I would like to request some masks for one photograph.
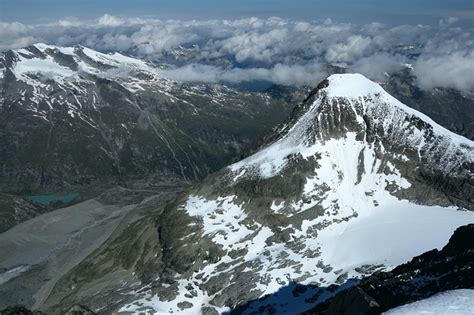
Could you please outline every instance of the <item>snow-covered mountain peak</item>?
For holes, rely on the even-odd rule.
[[[334,74],[327,78],[327,86],[324,90],[327,96],[333,98],[344,98],[354,100],[360,99],[365,100],[372,98],[377,99],[374,101],[366,101],[363,105],[384,107],[384,106],[396,108],[398,111],[402,111],[411,116],[415,116],[429,125],[439,134],[450,138],[451,140],[460,144],[463,143],[468,146],[472,147],[474,142],[450,131],[441,126],[426,115],[402,103],[387,92],[378,84],[374,82],[362,75],[357,73],[348,73],[344,74]],[[390,109],[387,114],[391,112]]]
[[[429,161],[433,169],[446,173],[464,163],[474,161],[474,142],[447,130],[425,115],[403,104],[389,94],[379,85],[359,74],[337,74],[331,76],[320,84],[318,89],[313,92],[314,96],[300,106],[300,110],[292,120],[281,127],[277,138],[253,155],[230,166],[231,170],[239,174],[254,175],[267,178],[280,174],[296,154],[306,159],[325,153],[332,144],[336,150],[358,143],[360,148],[352,152],[346,152],[345,159],[350,159],[347,153],[351,153],[357,163],[362,148],[370,148],[379,155],[387,149],[393,150],[390,157],[400,162],[412,159]],[[334,158],[335,152],[331,151],[326,153]]]
[[[357,73],[347,73],[343,74],[336,74],[332,75],[327,78],[328,86],[324,89],[329,97],[335,97],[356,98],[370,95],[374,95],[380,93],[386,93],[381,86],[362,75]]]
[[[123,55],[117,52],[108,54],[95,51],[86,47],[78,45],[71,47],[62,47],[38,43],[31,46],[13,51],[12,52],[15,56],[14,60],[10,66],[20,80],[23,74],[28,73],[45,74],[53,72],[64,77],[86,73],[101,76],[110,76],[114,73],[119,77],[119,72],[110,70],[119,68],[124,69],[142,71],[154,75],[158,75],[153,66],[142,60]]]

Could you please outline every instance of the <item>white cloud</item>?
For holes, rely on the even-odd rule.
[[[106,14],[104,15],[98,19],[98,23],[101,25],[107,26],[111,26],[113,27],[121,25],[125,23],[126,22],[122,19],[111,15]]]
[[[377,48],[370,37],[366,37],[359,35],[351,35],[343,42],[330,45],[326,53],[326,57],[327,61],[337,63],[351,63],[359,59],[369,55],[374,51],[378,49]]]
[[[230,83],[238,83],[254,81],[267,81],[282,85],[291,86],[313,86],[323,79],[327,74],[319,64],[315,63],[307,65],[291,65],[277,64],[269,68],[223,68],[210,65],[196,64],[190,64],[172,69],[160,70],[160,74],[165,77],[175,80],[180,81],[215,83],[223,82]]]
[[[441,87],[448,87],[463,90],[471,90],[474,86],[474,51],[472,50],[469,52],[458,51],[447,55],[427,56],[423,56],[418,59],[414,66],[414,70],[419,82],[420,86],[424,88]]]
[[[397,71],[403,68],[404,58],[398,55],[389,54],[384,52],[382,53],[376,53],[367,57],[360,58],[350,66],[351,72],[355,72],[362,73],[368,77],[372,79],[382,81],[386,73],[392,73]]]
[[[449,26],[458,22],[459,20],[459,18],[457,17],[449,17],[445,19],[442,19],[439,21],[439,25],[443,27],[448,26]]]
[[[67,28],[70,27],[78,27],[83,26],[83,23],[78,18],[72,17],[67,17],[69,18],[64,18],[59,20],[57,23],[58,26]]]
[[[264,19],[254,17],[245,19],[229,20],[186,21],[133,18],[105,15],[97,19],[86,21],[71,17],[62,19],[54,23],[32,24],[0,22],[0,49],[4,50],[26,46],[36,42],[43,42],[65,46],[81,44],[100,51],[122,51],[159,62],[171,63],[175,65],[169,74],[178,77],[213,82],[224,80],[230,81],[249,80],[251,75],[258,79],[265,78],[274,82],[291,82],[298,85],[314,82],[313,78],[320,69],[317,65],[327,63],[346,66],[352,71],[358,71],[374,79],[382,79],[384,72],[396,71],[404,63],[416,63],[415,73],[423,87],[443,86],[470,89],[474,86],[468,77],[462,83],[459,78],[464,77],[466,71],[458,67],[458,61],[468,65],[474,48],[473,30],[459,27],[456,18],[447,18],[437,26],[415,25],[402,25],[391,27],[378,23],[359,25],[333,22],[329,19],[321,23],[302,21],[290,21],[275,17]],[[435,73],[443,70],[444,80],[437,79]]]

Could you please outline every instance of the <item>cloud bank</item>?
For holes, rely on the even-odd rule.
[[[322,68],[320,64],[316,63],[301,65],[287,65],[279,63],[268,68],[224,68],[211,65],[196,64],[191,64],[171,69],[163,70],[159,71],[161,75],[177,81],[186,81],[212,83],[217,83],[222,82],[238,84],[238,83],[256,81],[268,81],[280,85],[303,86],[314,86],[327,76],[326,70]]]
[[[382,80],[385,74],[400,70],[405,63],[412,65],[421,87],[428,89],[435,87],[449,87],[471,92],[474,87],[474,46],[473,29],[459,28],[455,17],[443,20],[436,26],[414,25],[402,25],[391,27],[378,23],[359,25],[344,23],[335,23],[329,19],[319,22],[290,21],[275,17],[266,19],[254,18],[232,20],[182,21],[120,17],[105,15],[95,20],[83,21],[72,17],[50,23],[34,24],[25,24],[17,22],[0,22],[0,50],[19,48],[39,42],[64,46],[79,44],[101,51],[119,51],[170,65],[163,75],[180,81],[225,82],[236,83],[255,80],[264,80],[285,85],[312,85],[325,75],[326,64],[346,67],[350,71],[359,72],[376,80]]]

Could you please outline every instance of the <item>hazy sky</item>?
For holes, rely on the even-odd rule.
[[[474,0],[397,0],[392,1],[370,0],[353,1],[347,0],[312,0],[166,0],[17,0],[0,0],[0,20],[9,21],[35,22],[73,16],[80,18],[95,18],[104,14],[135,16],[151,16],[166,19],[170,18],[183,19],[209,19],[236,18],[252,16],[265,17],[274,16],[302,20],[315,20],[329,17],[336,21],[362,23],[375,21],[390,24],[406,23],[413,24],[419,23],[430,24],[438,23],[439,19],[449,16],[457,16],[465,23],[472,23],[474,16]]]

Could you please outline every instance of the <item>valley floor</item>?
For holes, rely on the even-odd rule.
[[[0,309],[15,304],[21,304],[34,309],[42,309],[43,304],[60,278],[71,270],[119,230],[138,217],[145,210],[160,204],[167,200],[181,190],[184,184],[177,183],[172,185],[165,185],[157,190],[151,190],[131,191],[120,187],[112,189],[97,197],[74,205],[44,214],[24,222],[0,234],[0,252],[5,254],[0,255]],[[136,196],[130,200],[124,199],[125,196]]]

